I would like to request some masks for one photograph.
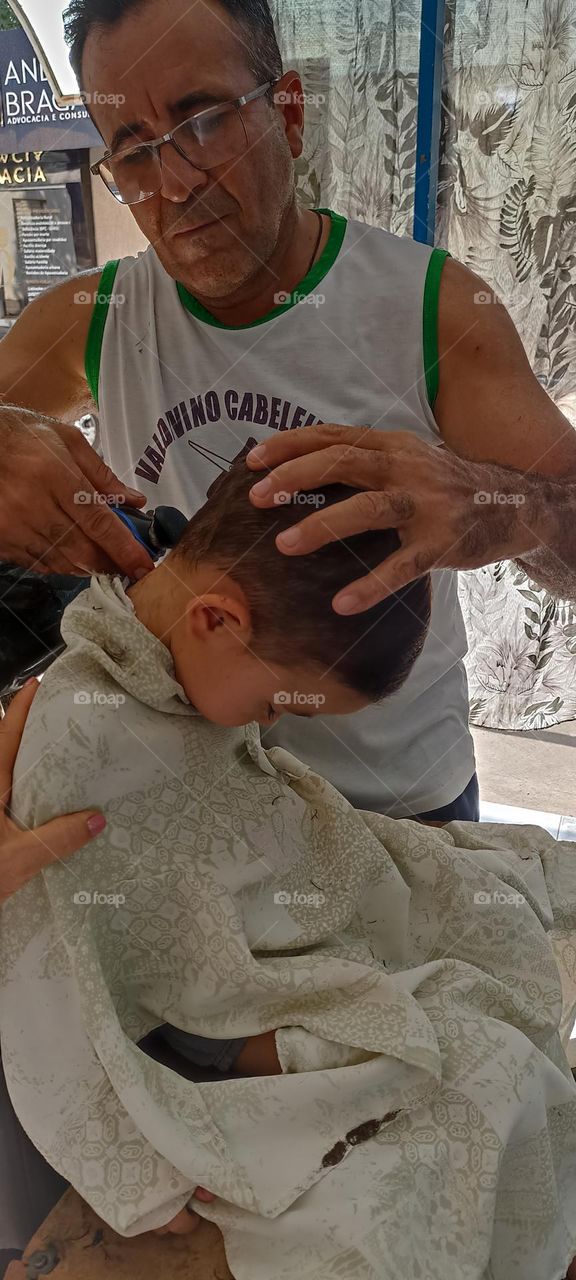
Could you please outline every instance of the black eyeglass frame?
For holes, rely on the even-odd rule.
[[[261,97],[278,83],[279,78],[267,82],[248,93],[231,100],[221,102],[195,113],[180,123],[172,130],[157,138],[147,141],[141,141],[123,150],[109,150],[94,164],[90,166],[90,173],[101,178],[106,188],[119,203],[130,205],[140,203],[156,194],[157,191],[141,197],[136,201],[127,202],[113,191],[101,171],[101,167],[116,156],[124,157],[132,154],[141,148],[152,149],[156,154],[165,143],[171,143],[184,159],[189,160],[189,158],[178,143],[175,137],[179,130],[195,121],[220,111],[225,107],[235,107],[239,112],[242,107]],[[209,170],[210,165],[201,166],[195,164],[194,167]],[[247,145],[248,141],[244,124],[243,126]]]

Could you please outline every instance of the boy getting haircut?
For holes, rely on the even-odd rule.
[[[331,543],[303,557],[284,556],[275,545],[277,535],[303,519],[303,504],[290,501],[265,509],[255,508],[248,497],[255,476],[240,460],[212,486],[206,505],[191,519],[171,556],[195,566],[208,561],[236,580],[243,589],[250,608],[253,627],[251,649],[263,659],[281,659],[284,665],[314,664],[322,674],[329,670],[351,689],[376,702],[397,690],[407,677],[424,644],[430,619],[431,591],[429,574],[417,579],[364,613],[348,616],[337,615],[330,604],[335,594],[363,573],[375,569],[401,546],[396,530],[373,530]],[[355,489],[337,484],[308,492],[309,508],[325,512],[328,525],[331,506],[355,495]]]

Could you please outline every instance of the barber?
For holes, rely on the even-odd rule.
[[[380,576],[385,584],[434,568],[432,623],[425,647],[403,688],[384,703],[348,717],[307,720],[285,713],[266,735],[266,743],[284,746],[333,783],[358,808],[427,820],[476,819],[479,805],[464,663],[466,637],[453,570],[514,557],[537,582],[561,597],[572,593],[576,568],[574,504],[576,434],[534,376],[511,319],[480,278],[443,253],[333,211],[304,208],[298,202],[295,165],[303,151],[304,97],[298,73],[284,69],[268,4],[175,0],[168,8],[143,0],[76,0],[66,24],[73,66],[105,148],[94,169],[114,198],[125,204],[148,243],[147,251],[59,284],[30,302],[0,346],[0,558],[58,573],[117,570],[133,578],[152,565],[101,500],[113,495],[130,502],[175,505],[190,515],[201,506],[220,465],[225,467],[253,438],[280,452],[275,461],[290,468],[297,489],[332,476],[360,489],[356,504],[329,518],[332,535],[385,521],[398,529],[403,548]],[[281,450],[304,449],[321,421],[353,434],[355,447],[317,462],[318,447],[296,459]],[[71,423],[97,400],[105,462],[99,460]],[[352,608],[368,606],[376,584],[358,584]],[[322,511],[314,523],[302,526],[304,538],[319,534]],[[366,422],[370,444],[359,442]]]

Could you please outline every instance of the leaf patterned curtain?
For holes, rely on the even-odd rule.
[[[298,196],[304,206],[321,205],[403,235],[412,235],[413,220],[420,15],[420,0],[292,0],[287,4],[272,0],[271,7],[286,68],[295,67],[301,73],[306,99],[305,151],[296,168]]]
[[[437,242],[484,277],[511,312],[539,380],[576,425],[576,6],[573,0],[447,0],[447,10]],[[421,0],[292,0],[286,5],[273,0],[272,9],[286,65],[300,70],[306,94],[305,153],[296,166],[298,195],[304,205],[322,204],[404,236],[412,236]],[[512,564],[503,563],[461,576],[461,598],[469,636],[468,671],[472,721],[495,728],[534,729],[576,718],[576,612],[568,602],[556,601]]]
[[[437,242],[485,277],[512,315],[538,379],[572,423],[576,425],[576,9],[572,0],[448,0]],[[558,601],[529,581],[513,564],[503,563],[460,576],[460,593],[471,646],[467,662],[473,719],[477,724],[506,729],[537,729],[576,717],[576,612],[568,602]]]

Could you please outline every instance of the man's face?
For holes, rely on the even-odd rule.
[[[261,270],[276,246],[283,217],[294,201],[293,158],[301,153],[302,110],[298,105],[273,105],[265,96],[241,108],[249,145],[245,153],[210,171],[197,169],[168,143],[162,147],[163,187],[156,195],[130,208],[137,223],[155,249],[166,271],[197,295],[215,299],[231,295]],[[250,67],[250,37],[216,0],[171,0],[169,7],[149,0],[110,29],[94,27],[87,40],[83,60],[83,86],[106,147],[128,147],[164,134],[205,106],[234,99],[258,86]],[[286,73],[277,87],[302,87],[293,73]],[[115,135],[123,125],[133,126],[129,137],[117,143]],[[212,218],[211,226],[189,231]]]

